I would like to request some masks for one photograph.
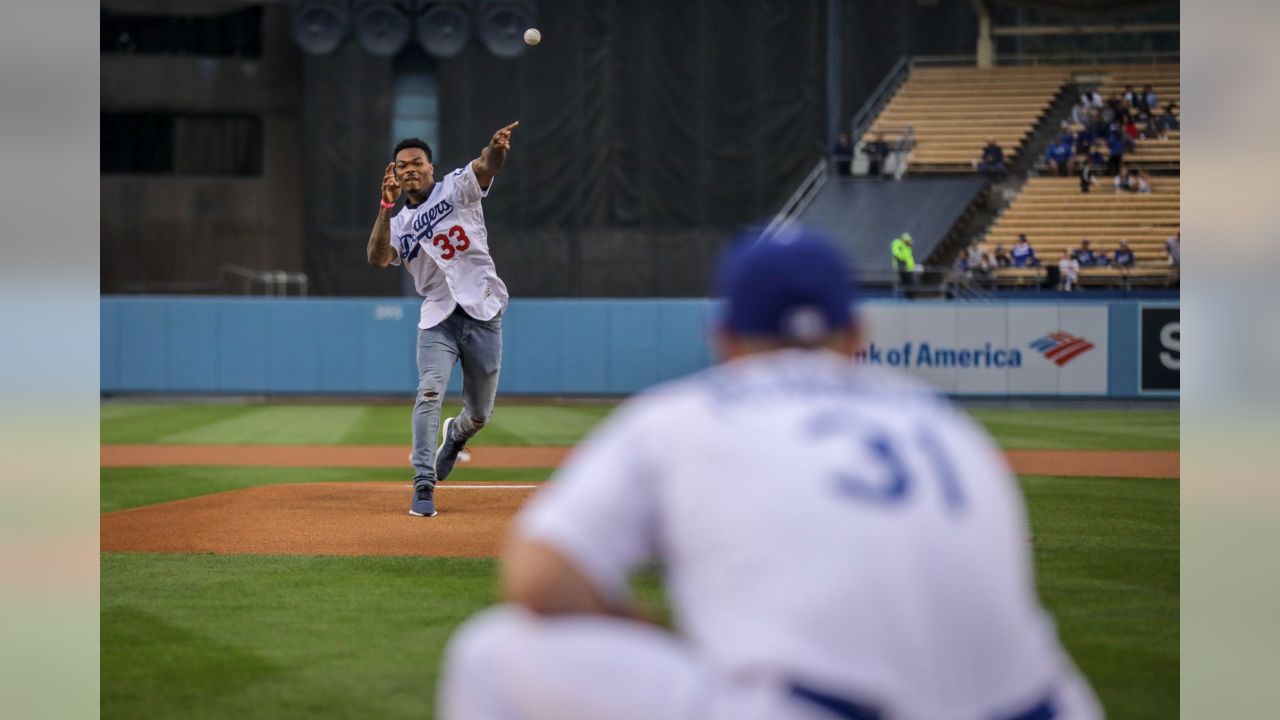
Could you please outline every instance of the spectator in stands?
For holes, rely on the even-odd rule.
[[[952,269],[946,280],[947,292],[957,298],[959,289],[969,286],[976,279],[984,285],[989,283],[989,273],[983,272],[971,262],[979,255],[975,244],[958,254],[953,263]]]
[[[1094,142],[1088,158],[1088,161],[1095,171],[1101,171],[1106,168],[1107,162],[1105,153],[1106,145],[1100,138]]]
[[[1118,173],[1117,172],[1113,180],[1113,184],[1116,192],[1126,192],[1130,191],[1128,165],[1123,165]]]
[[[1092,107],[1086,95],[1082,95],[1079,102],[1072,109],[1070,118],[1073,124],[1088,125]]]
[[[1128,165],[1124,165],[1114,178],[1114,185],[1116,192],[1137,192],[1138,188],[1137,177],[1136,173]]]
[[[1040,264],[1034,250],[1030,244],[1025,234],[1019,234],[1018,242],[1014,246],[1011,251],[1011,263],[1013,267],[1036,267]]]
[[[1154,115],[1147,115],[1140,129],[1140,138],[1147,140],[1163,139],[1166,135],[1159,127],[1158,117]]]
[[[1113,254],[1113,265],[1119,268],[1130,268],[1134,266],[1135,262],[1135,256],[1133,252],[1130,248],[1127,239],[1121,239],[1118,247]]]
[[[1133,116],[1136,110],[1127,101],[1122,103],[1117,113],[1114,123],[1122,128],[1126,125]]]
[[[849,137],[846,133],[840,132],[837,136],[833,149],[833,156],[835,161],[838,177],[849,177],[851,174],[851,166],[853,154],[853,148]]]
[[[968,262],[971,268],[975,270],[984,267],[992,268],[996,265],[991,252],[985,245],[975,241],[970,244],[967,250]]]
[[[989,287],[993,284],[996,263],[991,254],[984,246],[975,243],[970,246],[969,259],[969,265],[973,278],[981,285]]]
[[[1007,167],[1002,149],[995,139],[989,139],[987,144],[983,149],[981,162],[978,165],[978,171],[986,173],[994,179],[1004,173]]]
[[[1136,91],[1135,89],[1131,103],[1135,113],[1140,112],[1146,109],[1145,98],[1145,91]]]
[[[1136,179],[1137,187],[1137,192],[1142,193],[1152,193],[1152,186],[1150,176],[1147,172],[1138,168],[1131,168],[1130,173]]]
[[[876,137],[873,141],[864,144],[862,152],[867,155],[868,161],[868,175],[873,176],[880,176],[882,173],[883,165],[888,153],[888,145],[884,138],[884,132],[877,130]]]
[[[1179,130],[1180,127],[1178,119],[1174,112],[1176,107],[1172,102],[1164,108],[1164,113],[1157,117],[1157,124],[1161,132],[1161,137],[1163,137],[1170,131]]]
[[[1164,247],[1167,259],[1170,266],[1176,268],[1180,268],[1180,231],[1166,240]]]
[[[1070,173],[1073,153],[1071,138],[1068,133],[1061,133],[1046,151],[1045,158],[1049,166],[1058,172],[1058,176],[1066,176]]]
[[[1134,117],[1130,116],[1126,120],[1123,126],[1123,130],[1130,143],[1136,142],[1140,135],[1140,129]],[[1128,147],[1132,150],[1132,143]]]
[[[1070,251],[1064,249],[1060,260],[1058,264],[1059,274],[1059,280],[1058,289],[1063,291],[1070,292],[1075,290],[1078,279],[1080,264],[1072,255]]]
[[[1012,265],[1012,259],[1005,249],[1002,244],[997,244],[994,253],[994,258],[997,268],[1002,267],[1008,267]]]
[[[1122,132],[1112,131],[1107,140],[1107,145],[1109,154],[1107,162],[1107,172],[1110,174],[1120,174],[1126,147],[1125,139]]]
[[[1087,98],[1091,106],[1096,109],[1101,109],[1104,104],[1102,97],[1096,88],[1094,90],[1086,92],[1082,97]]]
[[[1114,183],[1117,192],[1125,191],[1129,192],[1148,193],[1152,191],[1149,175],[1137,168],[1129,167],[1117,174]]]
[[[1113,95],[1100,110],[1100,119],[1109,126],[1119,118],[1122,103],[1117,95]]]
[[[1096,138],[1092,127],[1088,125],[1084,125],[1075,133],[1073,142],[1076,155],[1087,157],[1091,149]]]
[[[1080,182],[1080,188],[1082,193],[1088,193],[1096,182],[1095,173],[1095,168],[1092,162],[1092,155],[1081,163]]]
[[[1135,257],[1126,240],[1122,239],[1119,246],[1113,254],[1113,264],[1119,272],[1121,279],[1121,286],[1127,290],[1131,288],[1131,271],[1135,263]]]
[[[1124,93],[1121,97],[1122,101],[1132,106],[1137,102],[1137,97],[1131,84],[1126,84]]]
[[[1081,242],[1080,246],[1072,252],[1073,258],[1078,262],[1080,267],[1086,267],[1101,266],[1106,264],[1106,260],[1105,256],[1094,252],[1091,247],[1091,241],[1085,237]]]
[[[1144,88],[1142,106],[1150,112],[1154,112],[1158,107],[1158,96],[1151,84],[1147,84]]]

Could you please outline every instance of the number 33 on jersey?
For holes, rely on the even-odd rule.
[[[465,251],[470,247],[471,243],[463,227],[459,225],[454,225],[448,229],[447,234],[443,233],[435,235],[432,239],[432,245],[441,248],[440,259],[448,261],[453,259],[456,254]]]

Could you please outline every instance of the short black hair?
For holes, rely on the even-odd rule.
[[[423,140],[416,138],[407,138],[398,142],[393,151],[393,161],[397,157],[399,152],[405,149],[413,148],[417,148],[421,149],[425,152],[429,162],[433,162],[433,155],[430,146]]]

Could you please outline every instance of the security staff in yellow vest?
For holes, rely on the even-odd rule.
[[[891,251],[894,267],[898,272],[902,284],[907,285],[912,284],[915,265],[912,250],[912,237],[909,232],[905,232],[891,242]]]

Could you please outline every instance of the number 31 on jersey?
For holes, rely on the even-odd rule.
[[[930,479],[941,492],[941,499],[949,512],[955,514],[964,510],[965,498],[951,461],[940,443],[931,431],[921,426],[910,438],[893,438],[882,430],[864,427],[841,413],[821,413],[810,418],[805,426],[811,438],[820,439],[834,436],[844,441],[854,455],[854,461],[832,473],[833,486],[838,494],[850,500],[876,505],[895,505],[908,501],[918,478],[912,475],[903,457],[904,452],[918,451],[923,454]],[[863,460],[868,454],[873,462],[867,463]]]

